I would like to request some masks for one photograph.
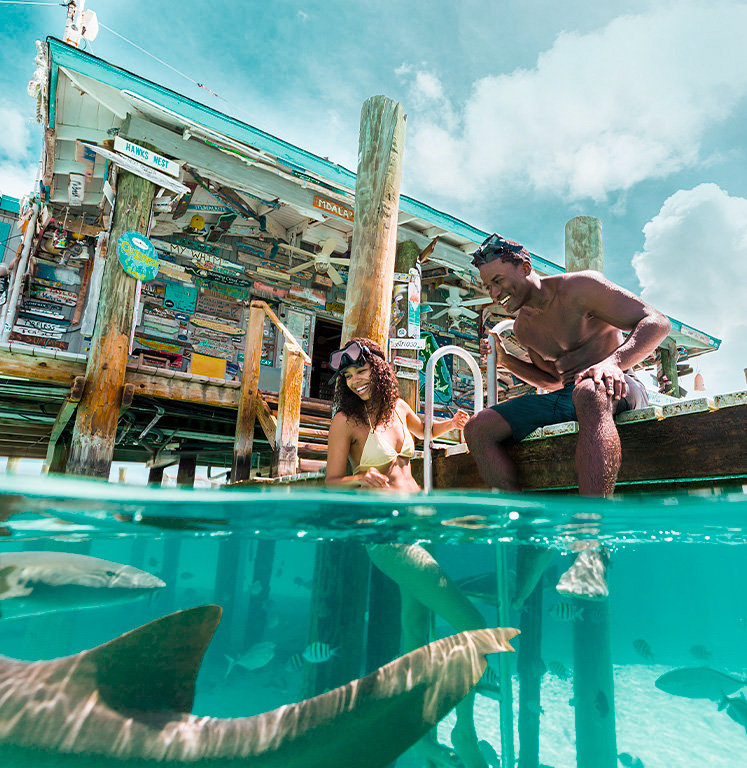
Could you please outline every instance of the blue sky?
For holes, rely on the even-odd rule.
[[[458,3],[329,1],[325,2],[142,2],[138,0],[88,0],[101,22],[221,96],[217,98],[102,28],[91,52],[355,170],[360,109],[365,98],[381,93],[402,102],[408,116],[403,192],[485,229],[519,240],[544,257],[562,264],[564,222],[579,214],[598,216],[604,225],[605,274],[670,314],[724,340],[721,352],[696,361],[711,392],[745,388],[747,325],[743,305],[747,290],[747,174],[745,170],[747,127],[747,4],[743,2],[588,2],[464,0]],[[0,4],[0,124],[5,135],[0,147],[0,191],[18,195],[33,182],[42,132],[33,121],[34,103],[24,92],[34,67],[34,40],[63,33],[63,8]]]

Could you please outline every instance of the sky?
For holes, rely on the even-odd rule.
[[[747,175],[745,166],[747,147],[747,2],[536,0],[462,0],[458,2],[326,0],[269,2],[87,0],[103,26],[88,51],[355,171],[361,106],[368,97],[381,93],[402,103],[407,116],[402,192],[478,227],[522,242],[534,253],[562,265],[565,222],[577,215],[596,216],[602,221],[606,275],[670,315],[724,341],[720,351],[693,360],[693,367],[703,375],[708,394],[745,389],[747,358]],[[35,40],[63,34],[63,8],[0,4],[0,192],[18,197],[33,186],[41,148],[41,128],[34,121],[35,103],[25,92],[34,68]],[[160,63],[117,36],[123,36],[165,63]],[[692,375],[681,382],[692,391]]]

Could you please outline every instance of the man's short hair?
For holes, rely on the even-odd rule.
[[[479,268],[484,265],[497,259],[507,262],[518,264],[524,262],[528,262],[531,266],[531,255],[525,247],[515,241],[507,240],[495,232],[487,238],[474,253],[472,261],[473,265]]]

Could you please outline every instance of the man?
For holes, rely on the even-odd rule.
[[[482,477],[489,486],[511,491],[519,490],[516,469],[506,449],[506,441],[519,441],[539,426],[575,420],[579,423],[576,463],[580,495],[602,497],[613,494],[621,457],[620,441],[613,418],[624,410],[641,408],[649,404],[644,385],[634,376],[631,368],[652,353],[671,330],[668,318],[633,294],[605,279],[601,273],[589,271],[542,277],[532,270],[530,254],[522,245],[492,234],[475,253],[473,261],[492,299],[500,303],[509,314],[515,315],[514,334],[529,355],[530,363],[509,354],[497,338],[497,364],[528,383],[548,393],[514,398],[479,413],[468,422],[463,433]],[[575,578],[587,582],[580,587],[587,597],[606,598],[603,556],[590,549],[577,560],[578,568],[561,579],[558,589],[578,594],[578,589],[570,587]],[[531,591],[532,584],[518,590],[516,605]],[[487,352],[487,341],[480,349]]]

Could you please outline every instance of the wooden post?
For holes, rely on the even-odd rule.
[[[265,315],[262,303],[252,301],[245,343],[241,390],[236,425],[236,434],[234,446],[234,455],[231,473],[231,483],[249,479],[252,459],[253,440],[257,406],[256,401],[259,389],[262,337]]]
[[[73,414],[83,395],[85,384],[85,377],[78,376],[75,379],[71,388],[70,393],[63,403],[59,410],[51,431],[43,471],[48,471],[53,462],[57,442]]]
[[[678,354],[675,342],[671,338],[667,338],[662,343],[658,349],[659,359],[659,363],[657,367],[657,378],[661,384],[664,375],[667,377],[670,383],[664,388],[663,393],[675,397],[680,397],[680,390],[678,380],[678,375],[677,364]]]
[[[359,160],[357,172],[353,237],[342,336],[343,341],[355,336],[367,337],[385,347],[388,334],[392,297],[400,182],[401,182],[405,121],[402,105],[381,95],[367,99],[362,108],[359,139]]]
[[[193,487],[196,470],[197,456],[186,454],[180,457],[177,475],[177,487]]]
[[[411,268],[418,267],[420,250],[416,243],[412,241],[405,241],[397,244],[394,271],[400,273],[407,274]],[[407,379],[398,379],[400,395],[417,413],[420,399],[419,394],[419,381]],[[398,350],[397,354],[402,357],[416,359],[418,355],[417,350]],[[407,328],[408,320],[408,309],[406,304],[404,314],[397,324],[397,328]]]
[[[296,473],[298,462],[298,453],[297,449],[301,407],[304,363],[301,348],[285,343],[281,375],[281,385],[278,401],[277,427],[272,462],[272,476],[292,475]]]
[[[148,485],[152,485],[156,486],[161,487],[163,480],[165,466],[154,466],[149,469],[148,481]]]
[[[586,620],[573,622],[574,651],[574,686],[577,768],[616,768],[617,762],[614,699],[614,687],[610,643],[609,614],[605,610],[597,623]],[[602,249],[601,222],[592,217],[578,217],[569,221],[566,226],[566,270],[571,272],[587,269],[601,270],[603,264]],[[590,613],[588,601],[575,600],[578,608],[586,606],[583,615]],[[600,705],[602,701],[607,702],[607,711],[604,717],[600,717]]]
[[[275,549],[276,545],[275,540],[261,539],[257,542],[256,554],[254,559],[248,610],[244,636],[246,649],[262,640],[266,627],[270,593],[270,587],[274,566]]]
[[[404,113],[401,105],[382,96],[369,98],[363,105],[361,117],[353,235],[342,337],[342,341],[358,336],[370,338],[386,348],[390,319],[404,135]],[[332,642],[340,647],[339,654],[324,664],[305,665],[303,695],[312,695],[355,678],[360,671],[363,648],[363,627],[368,585],[369,559],[360,545],[346,541],[318,543],[317,548],[308,641]]]
[[[67,470],[71,474],[108,478],[114,450],[117,425],[122,398],[133,318],[136,280],[124,271],[119,262],[116,250],[118,239],[125,231],[133,230],[147,234],[155,185],[151,182],[123,170],[118,174],[117,195],[108,254],[104,268],[98,311],[86,372],[87,385],[78,408]]]
[[[502,696],[499,706],[500,712],[499,718],[501,739],[501,766],[513,766],[515,758],[512,678],[509,654],[500,654],[498,659],[499,675],[499,683]],[[507,545],[503,543],[496,543],[496,572],[497,622],[500,627],[510,627],[509,618]]]
[[[576,272],[586,270],[596,270],[603,273],[603,259],[602,226],[600,220],[589,216],[579,216],[568,221],[565,227],[565,264],[566,272]]]

